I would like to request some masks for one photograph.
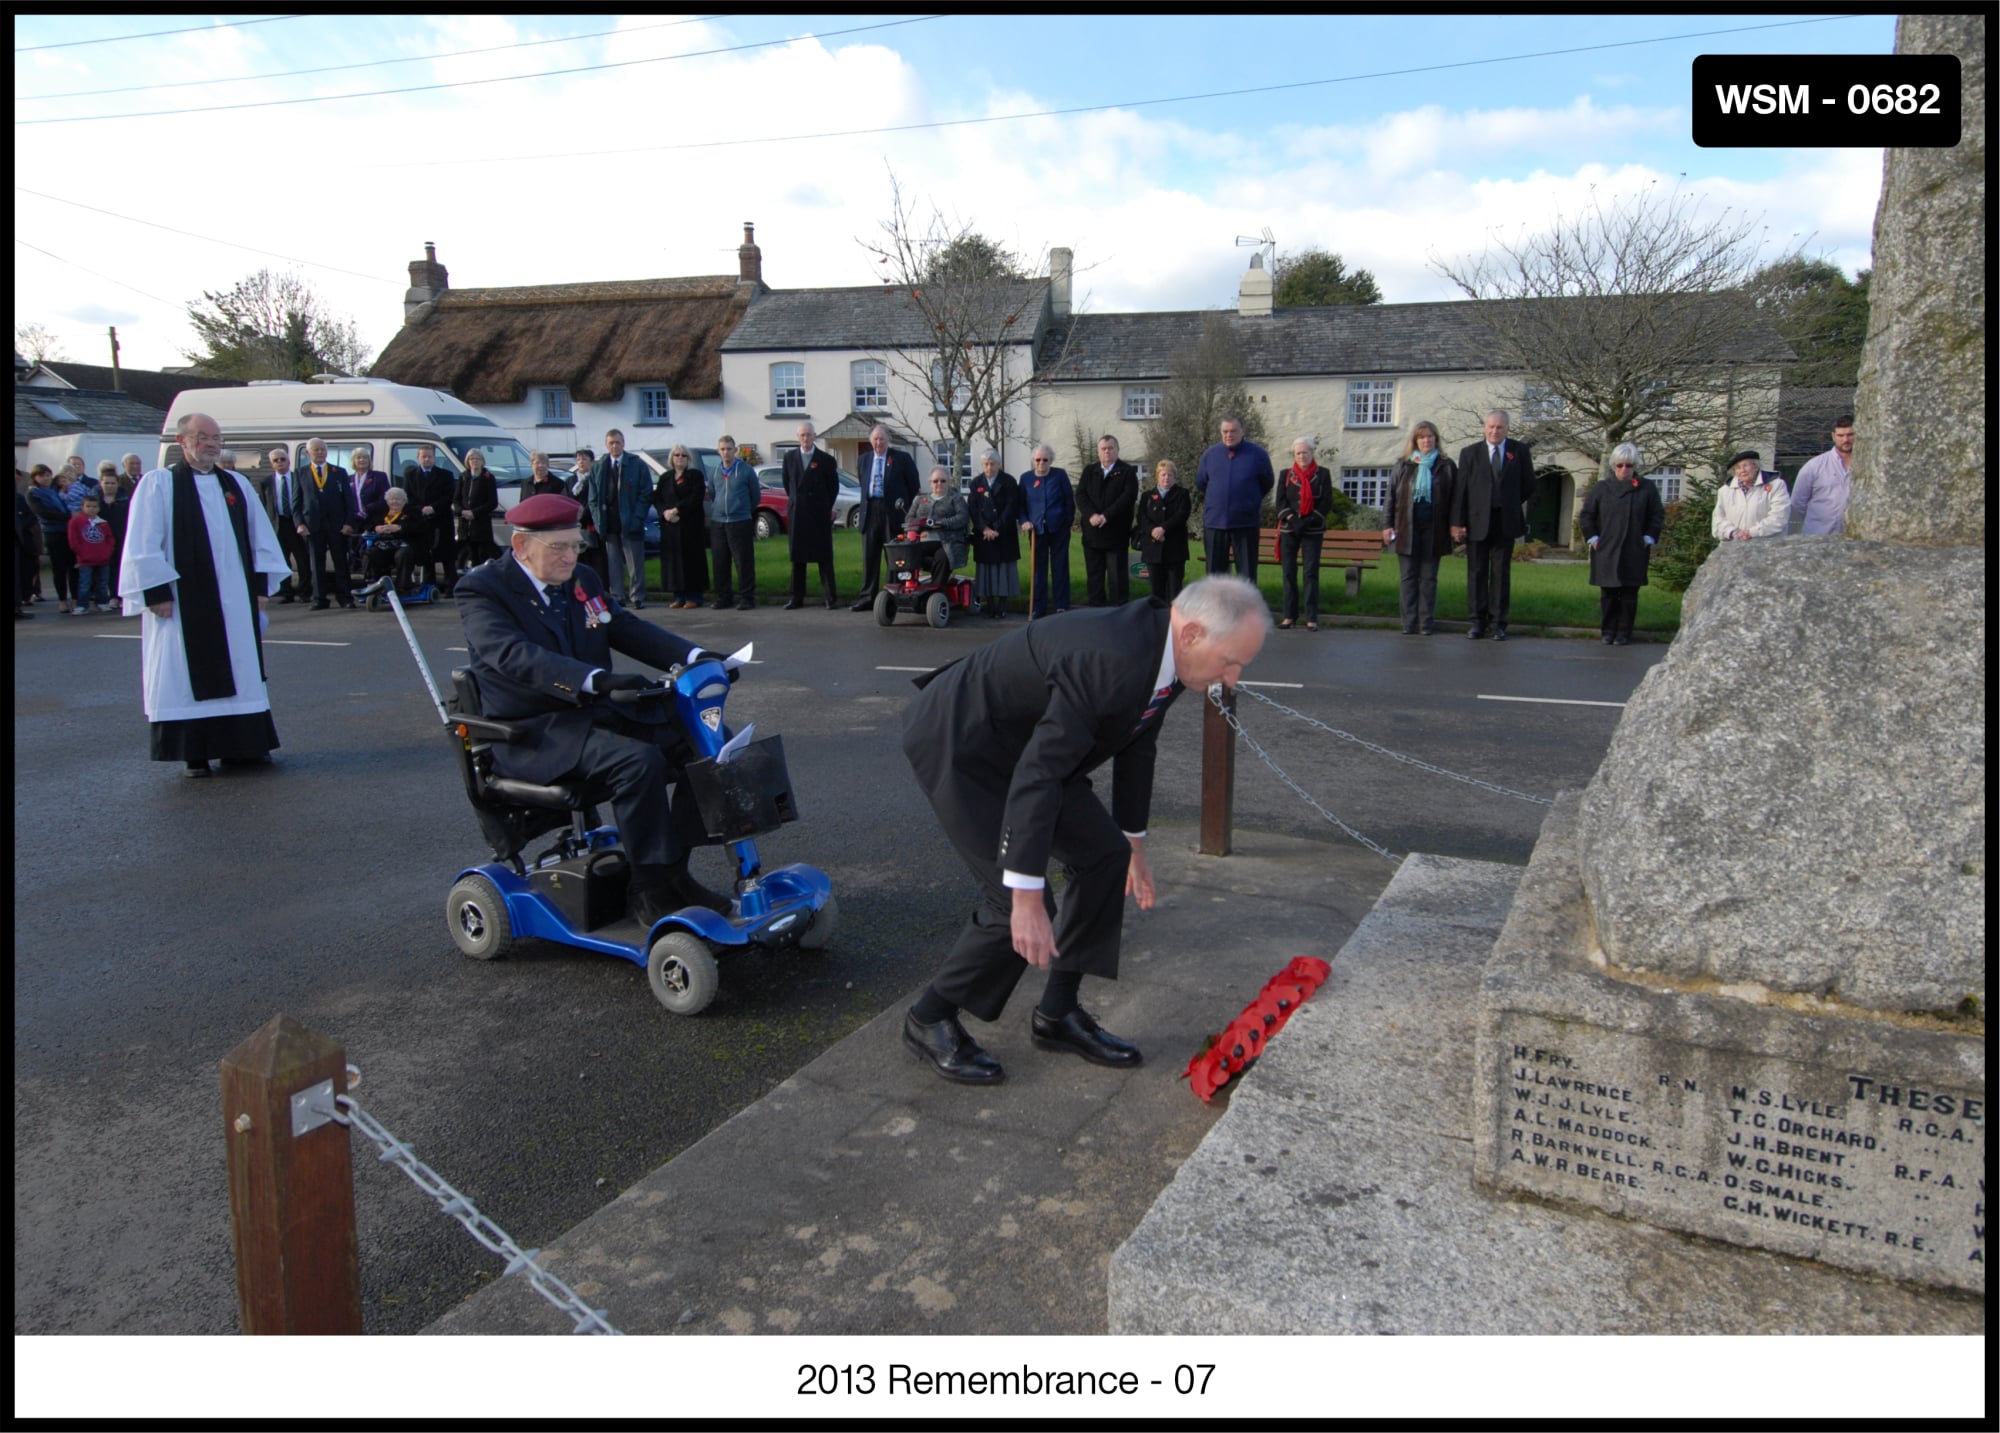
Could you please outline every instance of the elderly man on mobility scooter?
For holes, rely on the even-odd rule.
[[[652,678],[613,672],[613,650],[662,669],[689,662],[701,649],[631,614],[606,596],[595,571],[580,565],[579,503],[547,493],[510,509],[511,554],[466,572],[454,589],[486,715],[530,729],[530,740],[495,746],[493,760],[499,774],[540,784],[576,779],[593,800],[608,800],[631,866],[630,907],[643,925],[691,905],[729,914],[730,900],[700,885],[688,871],[689,849],[707,838],[680,769],[694,755],[665,701],[611,702],[613,694],[649,688]],[[678,787],[671,803],[666,788],[671,780]]]

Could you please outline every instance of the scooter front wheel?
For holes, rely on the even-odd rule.
[[[823,905],[815,915],[809,928],[799,939],[800,949],[818,950],[830,945],[838,919],[838,906],[834,895],[830,891]]]
[[[446,908],[448,928],[454,941],[465,955],[475,959],[490,960],[503,956],[513,947],[514,940],[505,900],[493,882],[481,875],[471,873],[455,883],[448,894]]]
[[[654,995],[665,1008],[678,1015],[694,1015],[706,1008],[717,994],[719,977],[716,960],[706,944],[698,937],[684,930],[675,930],[662,935],[651,947],[647,967],[649,984]]]

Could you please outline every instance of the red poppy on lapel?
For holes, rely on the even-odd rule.
[[[238,498],[236,493],[228,491],[225,495],[225,501],[232,507],[238,504]]]

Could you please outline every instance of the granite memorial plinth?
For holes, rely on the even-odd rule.
[[[1576,795],[1568,794],[1552,810],[1483,978],[1475,1083],[1475,1177],[1489,1189],[1588,1206],[1649,1223],[1923,1284],[1983,1293],[1987,1103],[1983,1034],[1936,1018],[1851,1011],[1813,996],[1618,971],[1604,959],[1581,875]]]

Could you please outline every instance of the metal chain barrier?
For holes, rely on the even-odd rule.
[[[1354,735],[1334,728],[1248,688],[1238,686],[1237,691],[1250,696],[1282,713],[1296,718],[1333,736],[1356,744],[1379,755],[1410,765],[1427,772],[1478,787],[1488,791],[1544,806],[1552,806],[1552,799],[1521,792],[1479,779],[1450,771],[1417,758],[1392,751]]]
[[[347,1113],[333,1115],[333,1119],[361,1130],[381,1148],[380,1160],[400,1168],[418,1187],[438,1202],[441,1211],[457,1219],[482,1246],[508,1260],[503,1276],[524,1271],[532,1288],[573,1320],[573,1333],[620,1335],[600,1310],[591,1308],[567,1284],[535,1263],[534,1251],[526,1251],[467,1198],[415,1157],[413,1150],[346,1095],[338,1095],[334,1103]],[[359,1075],[350,1065],[350,1087]]]
[[[1242,738],[1251,751],[1267,765],[1280,780],[1329,821],[1354,840],[1394,864],[1400,859],[1374,841],[1350,827],[1322,805],[1282,769],[1240,723],[1235,714],[1222,705],[1219,684],[1210,690],[1209,699],[1235,734]]]

